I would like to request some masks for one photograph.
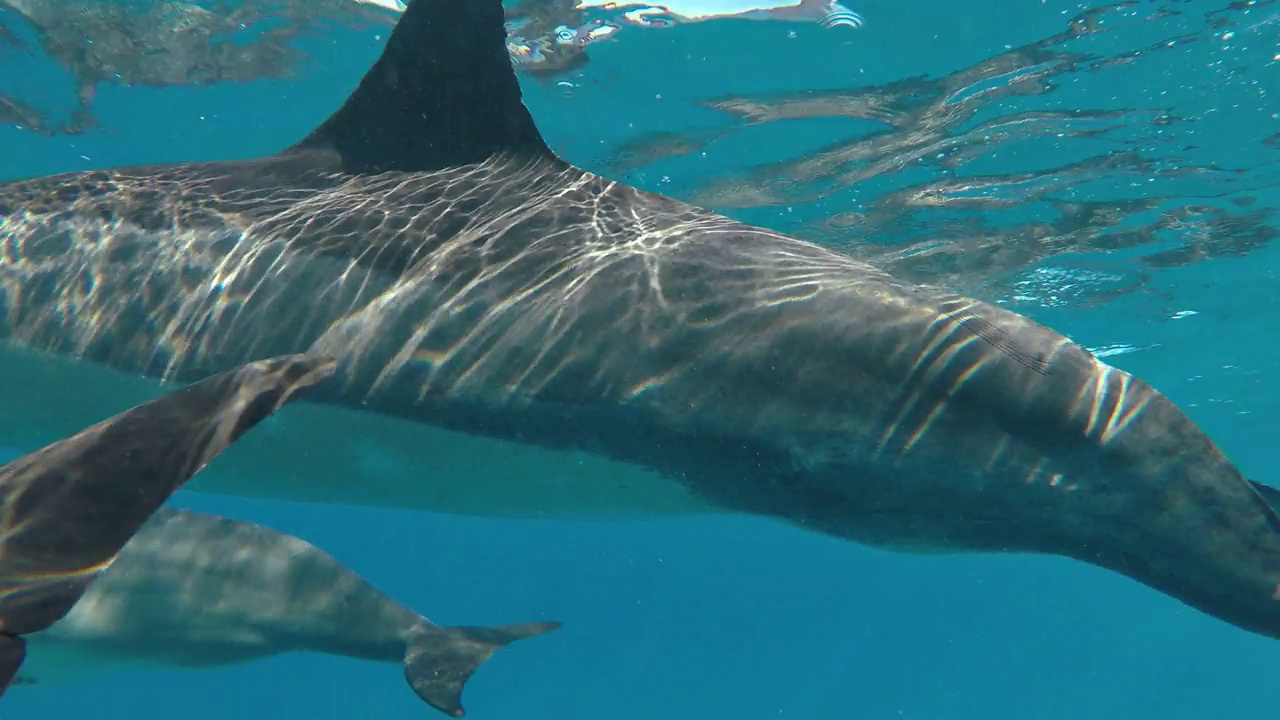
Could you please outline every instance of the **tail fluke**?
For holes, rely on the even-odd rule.
[[[0,634],[0,697],[14,680],[25,658],[26,652],[26,643],[21,636],[7,634]]]
[[[404,666],[405,679],[421,699],[451,717],[461,717],[466,715],[461,703],[461,695],[465,685],[478,667],[490,658],[495,651],[515,641],[547,633],[560,627],[560,622],[540,622],[491,627],[463,627],[435,628],[414,638],[407,651]]]

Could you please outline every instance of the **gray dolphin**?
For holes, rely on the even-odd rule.
[[[203,477],[205,491],[534,516],[721,511],[763,514],[854,541],[903,550],[1053,553],[1112,569],[1244,629],[1280,636],[1280,527],[1273,490],[1249,483],[1187,415],[1150,386],[1031,319],[945,290],[908,283],[846,255],[608,180],[562,161],[548,149],[525,106],[506,48],[500,0],[413,0],[390,36],[383,53],[344,104],[306,138],[275,155],[249,160],[128,167],[38,178],[0,186],[0,329],[11,341],[0,370],[33,347],[61,358],[24,374],[27,386],[51,393],[62,379],[117,373],[113,387],[125,393],[124,373],[187,379],[256,356],[308,349],[338,358],[338,380],[319,388],[296,422],[311,423],[312,465],[289,469],[254,451],[251,465],[284,481],[239,485],[229,472]],[[22,421],[55,426],[73,415],[70,399]]]
[[[176,490],[249,429],[334,371],[334,360],[303,354],[253,362],[173,391],[0,467],[0,695],[7,688],[26,656],[23,636],[44,630],[65,616],[137,531]]]
[[[476,668],[506,643],[558,629],[560,622],[544,622],[495,627],[440,627],[385,595],[313,544],[256,524],[167,507],[159,510],[137,533],[64,618],[46,630],[27,637],[30,659],[18,679],[23,684],[45,684],[124,667],[131,663],[200,668],[236,663],[292,651],[313,651],[402,664],[407,682],[423,700],[452,717],[464,716],[460,693]]]

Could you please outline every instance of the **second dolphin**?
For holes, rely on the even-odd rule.
[[[23,684],[42,684],[139,663],[195,668],[232,664],[293,651],[312,651],[403,664],[406,680],[421,699],[450,716],[462,717],[462,689],[477,667],[505,644],[558,629],[558,621],[491,627],[440,627],[387,596],[313,544],[260,525],[172,508],[162,508],[129,542],[109,570],[103,573],[64,619],[46,631],[29,637],[31,660],[18,681]]]

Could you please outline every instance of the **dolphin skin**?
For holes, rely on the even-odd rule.
[[[1185,413],[1145,382],[1100,360],[1064,336],[1013,312],[941,289],[907,283],[840,253],[609,180],[568,164],[549,151],[525,106],[506,48],[500,0],[412,0],[380,57],[341,108],[305,138],[268,158],[100,169],[0,185],[0,330],[7,338],[0,369],[19,368],[31,392],[51,393],[70,379],[124,394],[150,391],[138,377],[182,380],[257,357],[306,350],[336,357],[337,377],[300,403],[293,427],[310,425],[308,467],[273,467],[266,452],[245,452],[244,470],[271,471],[271,481],[237,482],[230,472],[202,477],[202,491],[496,515],[610,517],[712,512],[753,513],[873,546],[924,552],[1053,553],[1112,569],[1245,630],[1280,637],[1280,527],[1273,489],[1249,482]],[[53,431],[93,399],[65,396],[21,417],[25,427]],[[21,435],[23,428],[0,426],[0,437]]]
[[[9,686],[25,657],[25,635],[42,631],[64,617],[145,522],[173,493],[249,429],[334,372],[334,360],[301,354],[249,363],[172,392],[103,421],[79,433],[0,467],[0,694]]]
[[[313,651],[402,664],[407,682],[423,700],[452,717],[464,716],[460,693],[473,672],[498,649],[510,642],[555,630],[560,624],[552,621],[496,627],[440,627],[388,597],[314,545],[263,526],[165,506],[144,525],[62,620],[28,639],[30,661],[17,680],[24,684],[45,684],[140,664],[197,668],[219,666],[293,651]]]

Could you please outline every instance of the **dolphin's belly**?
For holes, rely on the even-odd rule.
[[[208,466],[187,487],[195,492],[310,502],[404,508],[463,515],[528,518],[617,519],[717,511],[692,497],[683,487],[651,471],[584,452],[559,451],[463,433],[405,419],[328,404],[301,401],[260,426]],[[0,444],[22,451],[31,450],[160,394],[164,386],[158,380],[66,356],[51,356],[0,342],[0,376],[17,379],[0,398]]]
[[[19,676],[23,682],[41,685],[81,681],[97,675],[159,667],[172,668],[199,669],[250,661],[273,654],[269,648],[247,644],[222,642],[213,637],[205,639],[151,636],[106,635],[98,637],[84,636],[68,630],[59,623],[44,631],[27,636],[28,655]]]
[[[129,657],[122,657],[105,647],[94,647],[75,642],[68,642],[53,638],[47,630],[27,637],[28,649],[27,657],[19,674],[19,686],[29,683],[40,685],[79,681],[95,676],[123,669],[122,664],[128,665],[139,662]]]

